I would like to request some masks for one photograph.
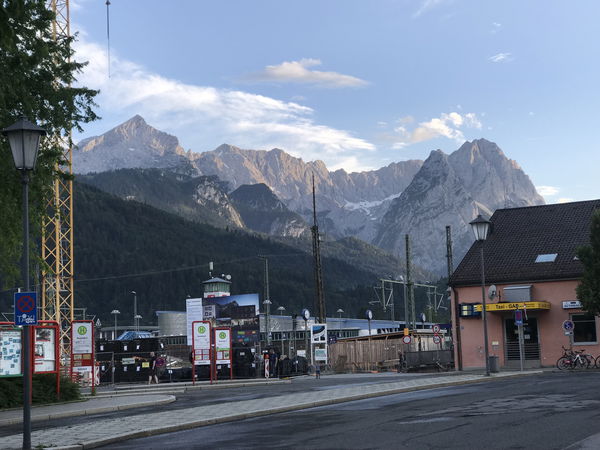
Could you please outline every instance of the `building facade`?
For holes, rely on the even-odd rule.
[[[583,349],[596,357],[600,352],[598,338],[600,331],[597,317],[584,312],[576,298],[576,290],[583,272],[583,266],[576,256],[577,248],[589,244],[591,218],[594,211],[600,207],[600,200],[579,202],[497,210],[491,218],[491,230],[486,240],[475,242],[450,278],[450,284],[453,312],[453,328],[456,367],[460,369],[485,368],[482,310],[482,295],[486,295],[489,355],[498,357],[499,365],[506,368],[520,368],[522,351],[524,367],[552,367],[563,353],[563,348]],[[482,292],[481,249],[483,245],[485,286]],[[521,320],[523,325],[520,331],[518,324]],[[522,345],[518,340],[522,331]]]

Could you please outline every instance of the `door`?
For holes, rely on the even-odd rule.
[[[538,326],[537,318],[530,317],[523,322],[524,357],[527,367],[538,367],[540,364],[540,352]],[[519,367],[520,353],[519,346],[518,327],[515,323],[514,317],[505,319],[505,359],[508,366],[515,367]]]

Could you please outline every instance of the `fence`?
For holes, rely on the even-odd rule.
[[[446,349],[444,343],[440,344],[433,343],[432,336],[420,336],[421,340],[415,338],[411,344],[404,344],[400,338],[339,341],[329,346],[330,366],[337,373],[396,369],[399,365],[403,354],[409,368],[424,366],[435,365],[437,361],[444,365],[452,362],[452,353],[450,349]]]

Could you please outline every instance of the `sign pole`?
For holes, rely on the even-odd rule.
[[[517,325],[518,331],[519,354],[520,366],[520,371],[524,371],[524,348],[523,325],[523,314],[521,310],[515,310],[515,324]]]

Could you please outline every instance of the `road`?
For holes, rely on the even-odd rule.
[[[571,373],[548,372],[541,375],[394,395],[216,425],[179,432],[128,441],[104,447],[108,449],[237,449],[268,448],[368,449],[391,448],[436,449],[564,449],[600,431],[600,371]]]

